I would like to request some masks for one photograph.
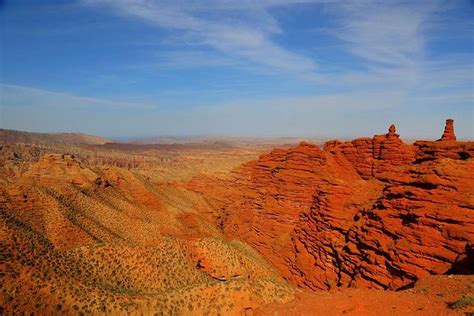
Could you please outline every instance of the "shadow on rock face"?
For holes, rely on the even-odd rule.
[[[466,243],[466,252],[463,254],[459,255],[455,262],[453,264],[451,268],[445,273],[448,274],[474,274],[474,245],[468,243],[467,245]]]

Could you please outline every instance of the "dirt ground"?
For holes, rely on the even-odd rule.
[[[325,292],[319,292],[299,291],[296,295],[296,299],[289,303],[268,305],[253,312],[258,315],[474,315],[474,276],[456,275],[441,275],[427,278],[416,283],[413,288],[401,291],[385,291],[365,289],[344,289]],[[463,302],[468,305],[464,306]]]

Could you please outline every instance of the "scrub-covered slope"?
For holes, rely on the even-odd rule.
[[[146,174],[156,167],[149,153],[134,158],[133,164],[127,163],[121,155],[103,150],[99,159],[89,156],[85,148],[75,148],[75,155],[55,151],[54,146],[46,148],[22,145],[3,147],[0,183],[0,267],[2,290],[0,297],[0,313],[69,314],[110,313],[179,314],[236,313],[268,303],[287,302],[294,297],[294,291],[261,255],[241,241],[224,238],[220,231],[200,213],[213,212],[201,196],[185,189],[176,182],[159,182],[160,175]],[[200,155],[195,152],[180,152],[180,159],[187,155]],[[166,160],[172,169],[172,157]],[[188,159],[187,163],[194,163],[193,159]]]

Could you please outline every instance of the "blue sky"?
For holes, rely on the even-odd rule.
[[[440,137],[445,118],[454,117],[457,137],[474,139],[474,54],[474,5],[472,1],[426,1],[212,0],[99,0],[43,1],[8,0],[0,2],[1,34],[0,105],[0,127],[32,131],[78,131],[107,136],[202,135],[331,137],[368,136],[384,132],[390,123],[395,123],[402,137]]]

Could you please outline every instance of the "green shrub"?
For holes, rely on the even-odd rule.
[[[461,309],[470,306],[474,306],[474,294],[468,294],[461,296],[459,299],[453,302],[448,303],[449,308],[454,309]]]

